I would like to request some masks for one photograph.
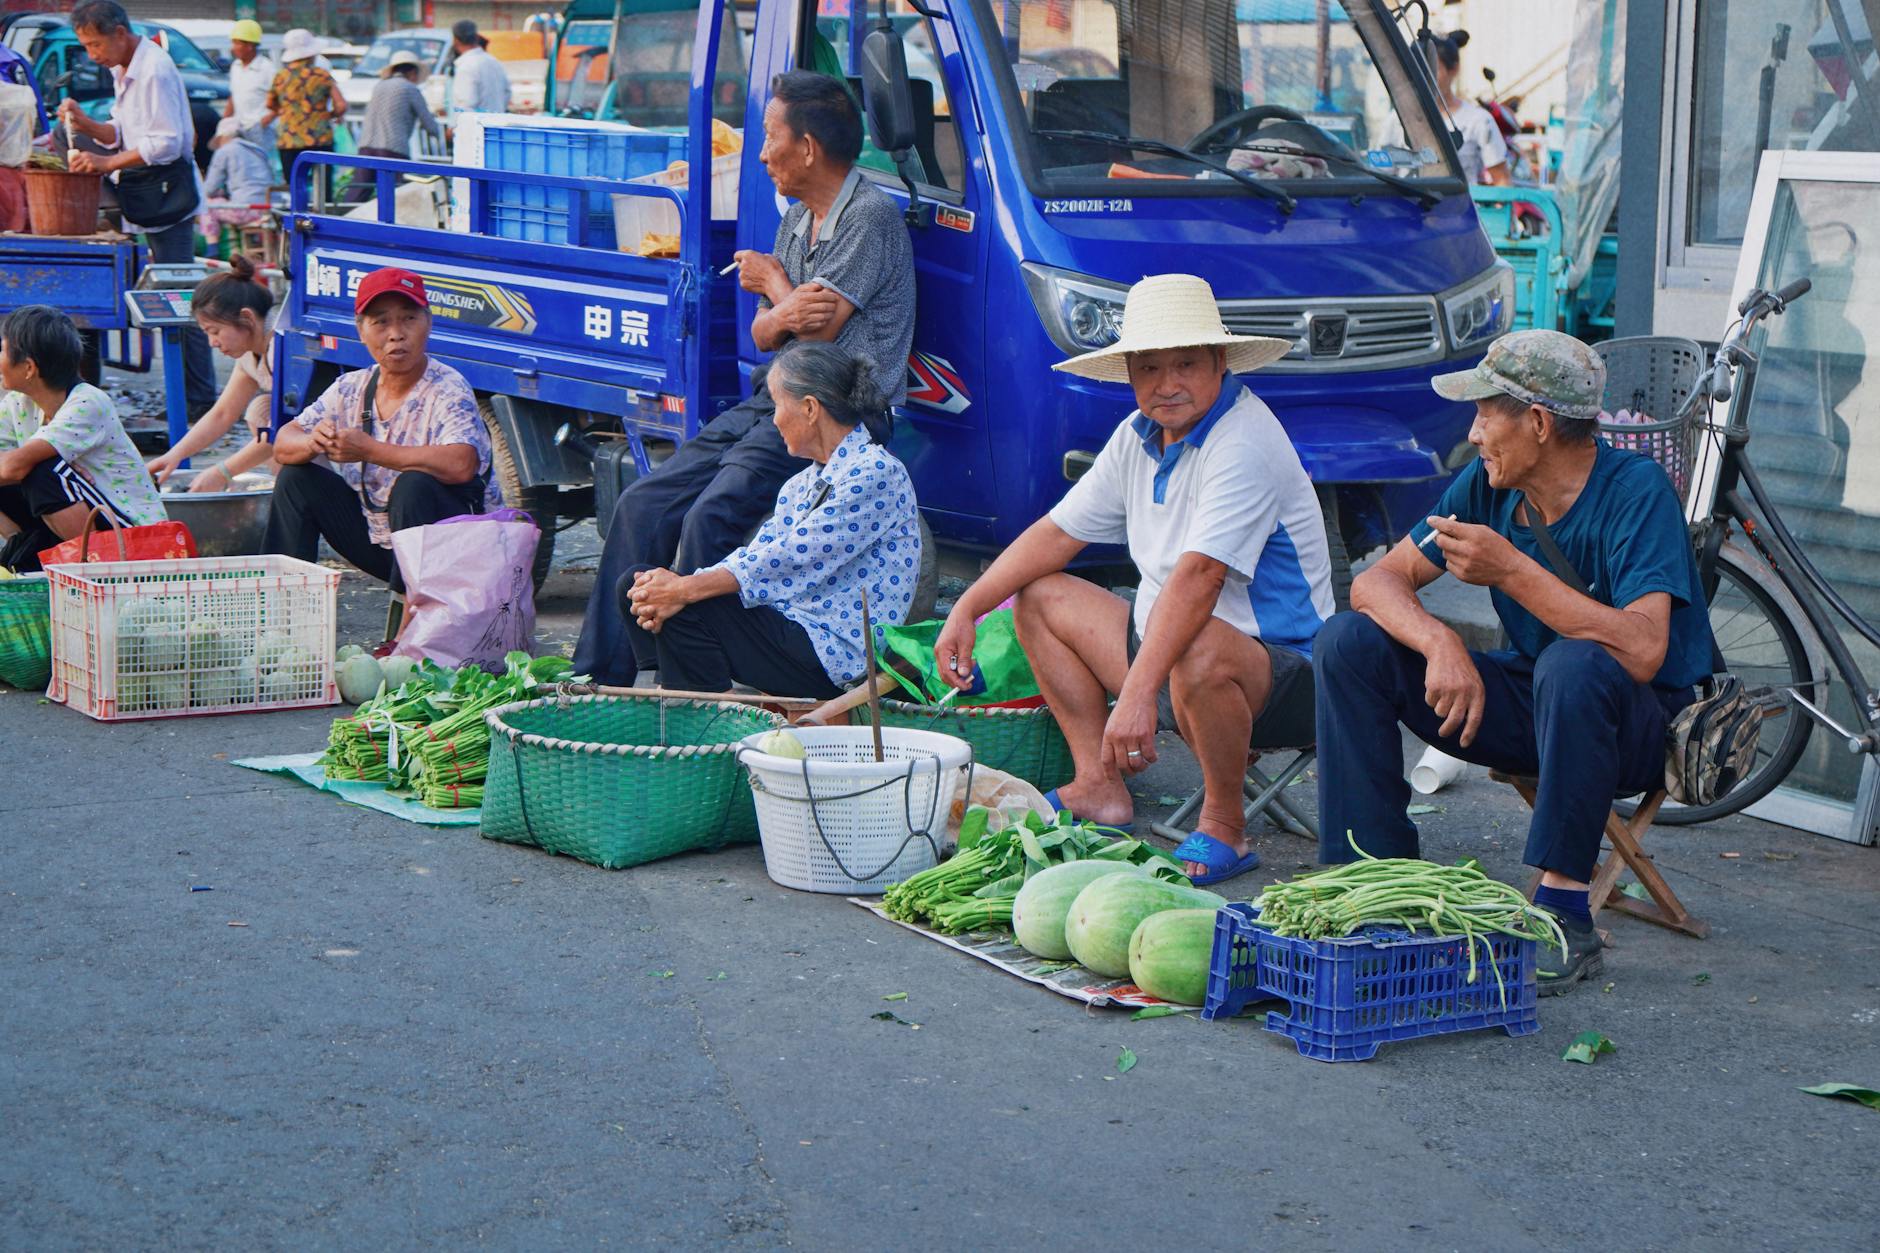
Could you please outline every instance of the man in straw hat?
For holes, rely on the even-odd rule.
[[[1157,760],[1157,730],[1176,728],[1199,759],[1206,794],[1197,829],[1175,852],[1198,883],[1218,882],[1258,866],[1244,829],[1242,786],[1249,748],[1310,744],[1313,738],[1310,655],[1315,634],[1333,611],[1327,540],[1314,490],[1286,433],[1268,407],[1232,377],[1274,362],[1291,347],[1285,340],[1231,335],[1223,327],[1212,289],[1199,277],[1175,274],[1147,277],[1129,291],[1119,342],[1054,366],[1089,379],[1129,384],[1139,404],[1057,506],[1020,536],[959,599],[935,645],[939,672],[961,688],[970,684],[976,620],[1015,594],[1018,638],[1076,760],[1076,778],[1046,800],[1094,822],[1126,826],[1134,814],[1127,780]],[[1090,544],[1125,544],[1142,577],[1134,604],[1064,570],[1082,549]]]
[[[1477,406],[1470,437],[1480,456],[1460,472],[1425,522],[1353,583],[1352,610],[1327,623],[1316,650],[1321,860],[1350,861],[1349,831],[1368,855],[1417,857],[1419,832],[1407,815],[1399,723],[1451,756],[1539,780],[1524,860],[1544,872],[1534,901],[1557,916],[1570,943],[1567,955],[1544,950],[1541,992],[1555,994],[1602,969],[1601,944],[1588,912],[1588,890],[1611,800],[1661,785],[1667,722],[1693,700],[1693,686],[1710,673],[1713,646],[1705,603],[1678,496],[1657,463],[1597,438],[1605,376],[1603,360],[1582,342],[1556,331],[1534,329],[1500,338],[1477,367],[1432,380],[1440,395]],[[1422,607],[1415,593],[1446,571],[1467,583],[1490,588],[1511,649],[1476,653]]]

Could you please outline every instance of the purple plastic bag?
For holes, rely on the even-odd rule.
[[[393,532],[392,547],[406,586],[408,622],[392,655],[429,659],[448,668],[476,664],[494,673],[502,672],[504,654],[514,650],[533,651],[535,615],[531,569],[541,533],[527,512],[502,509],[488,514],[456,516],[433,524]]]

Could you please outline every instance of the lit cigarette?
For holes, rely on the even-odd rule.
[[[1423,539],[1418,542],[1418,547],[1425,547],[1441,533],[1433,528]],[[1447,520],[1452,521],[1456,520],[1456,515],[1452,513]]]
[[[722,277],[730,275],[733,271],[738,269],[741,263],[736,260],[734,260],[718,272],[719,276]]]

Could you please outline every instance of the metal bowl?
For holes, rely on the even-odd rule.
[[[187,490],[198,469],[176,471],[162,489],[162,498],[169,518],[185,523],[195,538],[200,555],[207,557],[258,555],[262,551],[269,514],[274,478],[267,473],[249,472],[238,476],[230,491],[191,493]]]

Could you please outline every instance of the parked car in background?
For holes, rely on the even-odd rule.
[[[357,64],[369,50],[367,45],[352,43],[343,43],[327,49],[320,54],[327,60],[330,70],[336,78],[343,82],[350,76]]]
[[[425,69],[420,86],[426,102],[434,112],[443,112],[448,102],[448,72],[453,57],[449,32],[430,28],[414,28],[382,34],[375,38],[352,68],[350,76],[342,82],[342,93],[351,110],[362,116],[381,72],[396,51],[410,51]]]
[[[32,49],[27,53],[48,112],[69,96],[79,101],[87,115],[102,121],[110,117],[114,96],[110,74],[87,54],[63,15],[37,14],[11,24],[4,35],[9,47],[21,50],[14,40],[16,35]],[[200,168],[206,168],[210,153],[208,146],[230,93],[227,72],[217,67],[188,37],[164,23],[133,21],[130,26],[137,35],[152,38],[168,52],[182,76],[196,132],[195,158]]]
[[[231,33],[235,24],[233,20],[201,18],[170,19],[167,24],[184,35],[214,64],[226,72],[232,62]]]

